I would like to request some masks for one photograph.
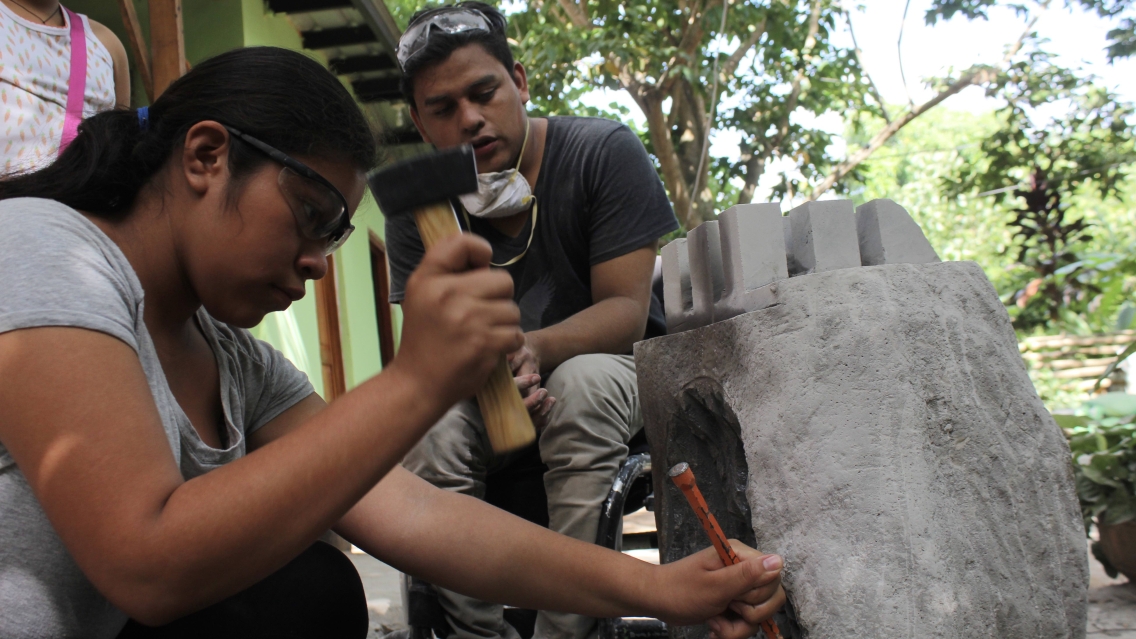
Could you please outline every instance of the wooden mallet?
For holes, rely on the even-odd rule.
[[[478,187],[476,163],[472,147],[464,145],[459,147],[416,157],[372,173],[368,178],[370,188],[384,214],[389,216],[413,213],[424,247],[428,250],[441,240],[461,232],[455,211],[449,201],[456,196],[476,191]],[[516,385],[506,358],[502,355],[483,388],[477,394],[477,399],[493,450],[499,453],[521,448],[535,440],[535,430]]]

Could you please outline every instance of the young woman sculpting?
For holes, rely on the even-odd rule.
[[[476,392],[500,354],[518,348],[522,338],[508,274],[489,270],[490,246],[466,235],[431,250],[407,284],[401,352],[384,371],[328,406],[283,356],[244,330],[303,296],[305,281],[324,276],[327,255],[345,240],[376,151],[366,122],[349,94],[331,74],[303,55],[275,48],[235,50],[195,66],[145,111],[114,110],[89,118],[57,162],[38,172],[0,180],[0,473],[0,637],[230,636],[364,637],[368,620],[357,574],[343,556],[315,540],[329,528],[398,569],[483,599],[604,617],[644,613],[678,624],[708,620],[720,639],[743,639],[782,603],[779,558],[740,547],[745,562],[724,568],[712,550],[661,567],[551,533],[475,500],[433,488],[400,468],[398,461],[452,404]]]

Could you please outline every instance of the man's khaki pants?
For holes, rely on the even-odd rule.
[[[624,355],[591,354],[578,356],[561,364],[546,380],[545,388],[556,401],[538,443],[542,461],[549,467],[544,477],[551,530],[594,544],[602,504],[627,453],[627,442],[642,426],[633,357]],[[449,411],[404,459],[405,468],[440,488],[484,498],[487,475],[508,465],[510,456],[495,458],[476,404],[467,400]],[[502,619],[502,607],[438,588],[441,603],[457,639],[518,638],[516,631]],[[537,618],[534,639],[583,639],[596,633],[595,619],[575,615],[540,611]],[[531,566],[531,570],[541,572],[542,566]]]

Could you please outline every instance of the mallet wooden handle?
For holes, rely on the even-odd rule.
[[[668,474],[683,494],[694,511],[722,561],[726,565],[739,564],[741,560],[732,548],[728,540],[714,516],[710,511],[706,502],[697,485],[693,472],[688,464],[684,462],[673,467]],[[768,619],[760,624],[767,639],[783,639],[776,622],[772,619]]]
[[[502,355],[482,389],[477,394],[478,403],[493,450],[498,453],[515,450],[535,441],[535,430],[528,412],[521,397],[506,358]],[[443,239],[462,232],[452,207],[447,201],[418,208],[414,212],[416,224],[424,245],[427,250]]]

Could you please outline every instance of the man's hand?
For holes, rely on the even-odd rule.
[[[529,413],[536,430],[540,431],[546,424],[547,417],[556,399],[548,395],[548,390],[540,388],[541,376],[536,374],[518,375],[514,378],[517,386],[521,393],[525,406]]]
[[[538,347],[536,341],[531,333],[524,333],[524,344],[518,349],[507,356],[508,361],[514,376],[519,377],[535,374],[539,375],[541,361]]]
[[[517,350],[507,356],[515,381],[535,426],[538,431],[544,427],[547,416],[556,400],[548,395],[548,391],[540,386],[541,378],[539,374],[540,368],[540,360],[536,344],[529,334],[525,334],[525,343]]]

